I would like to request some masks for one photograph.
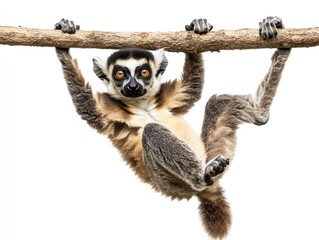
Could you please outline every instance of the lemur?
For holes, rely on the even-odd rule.
[[[76,60],[72,58],[68,48],[56,48],[57,55],[62,65],[67,86],[78,114],[94,129],[107,136],[139,178],[150,185],[156,190],[171,198],[186,199],[197,196],[200,202],[199,210],[203,224],[209,235],[214,238],[221,238],[227,235],[231,224],[231,218],[230,209],[218,181],[234,156],[234,151],[236,143],[236,131],[240,123],[252,123],[256,125],[262,125],[267,123],[269,116],[269,111],[287,59],[291,49],[277,49],[273,55],[270,68],[266,76],[259,86],[255,98],[251,95],[214,95],[208,100],[205,111],[201,135],[196,134],[182,117],[200,98],[204,81],[204,65],[201,53],[185,53],[185,62],[181,79],[161,83],[160,79],[166,68],[168,63],[163,50],[151,51],[133,48],[119,50],[114,52],[105,62],[98,58],[93,58],[93,69],[97,76],[106,84],[107,92],[98,92],[94,95],[91,88],[82,75]],[[259,25],[259,35],[266,40],[271,39],[277,35],[277,28],[283,28],[282,20],[277,17],[267,17]],[[206,34],[212,29],[212,25],[208,23],[206,19],[196,19],[186,26],[186,31],[192,31],[196,34]],[[62,19],[55,27],[65,33],[73,34],[80,28],[71,21]]]

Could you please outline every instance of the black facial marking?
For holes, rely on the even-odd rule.
[[[131,77],[131,74],[128,68],[116,65],[115,65],[113,69],[113,70],[112,74],[114,79],[121,82],[126,79]],[[123,71],[124,75],[125,76],[121,79],[118,79],[116,76],[116,72],[118,72],[119,71]]]
[[[131,48],[127,49],[122,49],[113,53],[108,59],[107,62],[107,67],[108,67],[117,60],[119,59],[123,60],[131,58],[138,59],[144,58],[148,60],[147,61],[151,60],[154,61],[154,57],[152,53],[148,51],[143,49],[134,48]]]
[[[114,81],[113,81],[115,85],[119,90],[123,96],[131,98],[135,98],[143,96],[147,91],[137,80],[137,78],[141,78],[139,76],[139,71],[137,70],[135,71],[134,76],[132,76],[128,68],[119,65],[115,65],[112,74]],[[124,73],[124,74],[123,78],[117,78],[116,74],[119,70],[120,71]],[[141,68],[141,69],[146,66],[143,65],[139,67]]]
[[[147,90],[139,83],[133,78],[131,78],[129,83],[124,86],[121,90],[122,95],[126,97],[133,98],[141,97],[142,96],[146,94]]]
[[[135,74],[136,77],[140,78],[144,81],[145,80],[150,80],[152,76],[152,72],[151,67],[147,64],[143,64],[143,65],[136,67]],[[148,77],[144,78],[144,77],[140,75],[141,71],[145,69],[147,69],[150,73],[150,75]]]

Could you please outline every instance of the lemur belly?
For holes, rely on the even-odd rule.
[[[206,160],[206,152],[204,144],[200,137],[182,117],[174,115],[166,109],[158,109],[149,111],[142,109],[135,109],[133,121],[131,121],[131,125],[138,126],[143,128],[146,124],[151,123],[157,123],[162,125],[169,129],[177,137],[181,140],[187,143],[190,148],[195,152],[199,159],[201,159],[204,163]]]

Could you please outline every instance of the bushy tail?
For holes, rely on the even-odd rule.
[[[213,186],[209,188],[198,194],[199,202],[200,200],[199,210],[203,224],[205,228],[209,235],[215,239],[221,239],[225,237],[228,233],[229,229],[231,225],[231,215],[230,208],[223,194],[223,189],[219,186]]]

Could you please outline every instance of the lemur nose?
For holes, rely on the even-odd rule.
[[[131,90],[135,91],[136,90],[140,87],[139,86],[136,80],[134,79],[133,79],[129,82],[128,87],[128,89]]]
[[[132,84],[131,86],[131,84],[127,87],[131,90],[135,90],[139,87],[138,86],[137,84]]]
[[[133,84],[135,85],[130,85],[128,86],[128,90],[133,91],[139,90],[137,89],[139,88],[138,84]]]

